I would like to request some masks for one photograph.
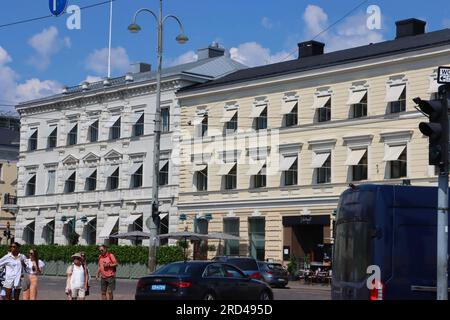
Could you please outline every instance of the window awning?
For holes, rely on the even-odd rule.
[[[234,110],[225,110],[223,116],[220,120],[221,123],[225,123],[231,121],[232,118],[236,115],[238,110],[236,109],[232,109]]]
[[[159,165],[159,170],[163,170],[161,169],[169,163],[169,160],[160,160]]]
[[[97,169],[98,168],[88,168],[84,170],[81,176],[82,179],[86,179],[92,175]]]
[[[265,161],[259,161],[259,162],[252,164],[250,164],[250,169],[248,170],[247,175],[251,176],[259,174],[262,170],[266,163]],[[262,172],[262,174],[265,174],[265,172]]]
[[[406,147],[406,145],[403,145],[399,146],[389,146],[388,150],[383,160],[384,161],[397,161],[400,156],[405,149]]]
[[[33,219],[31,220],[25,220],[22,224],[22,228],[24,229],[28,227],[33,223],[36,221]]]
[[[73,170],[68,170],[65,175],[64,178],[64,180],[67,180],[77,171]]]
[[[28,131],[26,136],[28,140],[29,139],[30,139],[32,135],[34,135],[37,131],[37,129],[32,129]]]
[[[285,158],[284,156],[280,164],[280,171],[288,171],[293,165],[297,159],[299,157],[295,156],[286,156]]]
[[[97,219],[97,216],[89,216],[88,215],[87,220],[84,224],[86,225],[90,224],[93,220]]]
[[[319,154],[314,154],[311,167],[314,169],[321,168],[328,159],[330,157],[330,153],[317,153]]]
[[[226,163],[222,164],[220,170],[219,170],[217,175],[223,176],[224,175],[228,175],[232,169],[236,166],[236,162],[231,162],[233,163]]]
[[[35,175],[36,177],[36,173],[34,172],[32,173],[27,173],[26,179],[25,182],[26,180],[25,184],[27,184]]]
[[[44,225],[46,225],[50,224],[55,221],[55,220],[54,216],[53,218],[45,218]]]
[[[110,177],[119,167],[118,165],[114,165],[114,166],[109,167],[105,173],[105,175],[106,177]]]
[[[100,120],[98,119],[90,119],[87,123],[87,127],[93,126],[92,125],[96,122]]]
[[[78,123],[76,122],[72,122],[74,123],[69,123],[67,129],[67,133],[71,132],[77,125]]]
[[[131,124],[136,124],[139,120],[144,114],[143,112],[136,112],[138,113],[133,113],[131,116]]]
[[[298,103],[298,101],[297,100],[293,101],[288,101],[282,104],[281,114],[283,115],[291,113],[294,108]]]
[[[168,217],[168,213],[166,212],[164,213],[162,213],[159,215],[160,219],[161,220],[165,218],[167,215]]]
[[[49,137],[57,128],[57,126],[50,126],[48,127],[47,128],[45,134],[46,137]]]
[[[106,122],[105,126],[106,128],[110,128],[114,126],[114,124],[118,121],[121,116],[119,115],[115,115],[117,116],[113,116]]]
[[[267,105],[265,104],[261,105],[257,105],[253,106],[252,113],[251,112],[251,117],[254,118],[260,117],[260,116],[267,107]]]
[[[74,218],[68,218],[62,223],[65,225],[69,224],[69,222],[70,224],[72,220],[73,222]]]
[[[200,125],[203,121],[206,116],[207,115],[196,115],[193,121],[193,125]]]
[[[437,82],[437,78],[430,78],[430,86],[428,92],[429,93],[437,93],[439,88],[442,85]]]
[[[360,103],[367,94],[367,91],[365,90],[361,91],[350,92],[349,101],[348,99],[347,105],[352,105]]]
[[[317,109],[322,108],[328,103],[331,98],[331,97],[329,94],[328,96],[324,96],[316,97],[313,107],[313,109]]]
[[[134,163],[130,169],[129,174],[132,175],[136,173],[143,165],[143,163]]]
[[[110,234],[111,236],[112,231],[117,223],[119,218],[119,216],[111,216],[107,218],[105,223],[99,235],[99,238],[109,238]]]
[[[131,215],[125,219],[125,223],[128,225],[130,225],[134,224],[137,220],[143,216],[143,214],[133,214]]]
[[[355,166],[359,164],[361,160],[364,156],[365,155],[367,150],[365,149],[360,149],[358,150],[351,150],[351,151],[345,163],[345,165],[350,166]]]
[[[390,86],[387,91],[386,102],[391,102],[398,101],[400,97],[404,91],[406,87],[405,83],[404,85]]]
[[[196,172],[202,171],[206,169],[207,168],[207,164],[195,164],[193,167],[193,171]]]

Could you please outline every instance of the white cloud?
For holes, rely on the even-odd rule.
[[[19,101],[25,101],[44,97],[52,95],[61,92],[61,85],[57,82],[52,80],[48,80],[42,81],[38,79],[35,78],[24,81],[26,82],[16,85],[16,94]]]
[[[193,62],[197,61],[198,57],[198,55],[193,51],[189,51],[185,53],[174,59],[168,59],[167,61],[167,65],[170,66],[174,66],[187,63]]]
[[[317,40],[324,42],[326,44],[325,49],[328,52],[380,42],[384,40],[384,36],[380,30],[369,30],[366,25],[367,17],[365,13],[358,13],[347,18],[341,23],[320,35]],[[314,5],[308,5],[304,13],[303,17],[306,27],[306,31],[305,36],[310,39],[316,36],[324,30],[331,24],[328,19],[328,16],[322,8]]]
[[[94,72],[100,75],[106,75],[108,70],[108,48],[104,48],[102,49],[98,49],[91,53],[86,60],[86,69]],[[111,65],[112,71],[116,71],[121,73],[125,73],[129,70],[130,66],[130,60],[127,53],[125,48],[121,47],[112,48],[111,55],[112,67]]]
[[[36,52],[28,61],[37,68],[41,70],[45,69],[50,65],[51,61],[51,57],[63,49],[71,47],[71,41],[69,37],[60,38],[58,29],[53,26],[43,29],[40,33],[36,34],[29,39],[28,43]]]
[[[103,79],[102,77],[96,76],[88,75],[85,80],[81,81],[84,82],[86,82],[84,81],[91,83],[102,81]]]
[[[267,17],[263,17],[261,21],[261,25],[265,28],[267,29],[271,29],[273,28],[273,24],[269,18]]]
[[[238,45],[238,47],[234,47],[230,49],[230,54],[231,58],[241,63],[250,67],[269,64],[278,62],[282,61],[287,57],[289,53],[285,51],[275,52],[277,53],[272,54],[270,49],[264,47],[256,42],[249,42]]]
[[[7,51],[0,46],[0,102],[10,105],[16,104],[19,102],[36,99],[55,94],[61,92],[61,86],[58,82],[50,80],[41,81],[41,80],[35,78],[19,82],[20,78],[19,74],[8,65],[12,60],[11,56],[7,52]],[[1,111],[14,111],[14,107],[7,107],[9,108],[2,107]]]

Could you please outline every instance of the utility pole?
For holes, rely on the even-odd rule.
[[[138,14],[145,12],[150,14],[156,19],[157,25],[157,62],[156,85],[156,99],[154,133],[153,158],[152,200],[152,207],[151,217],[148,221],[147,227],[148,227],[151,235],[149,241],[149,259],[148,264],[150,272],[154,272],[156,269],[156,246],[160,220],[159,213],[159,173],[160,151],[161,123],[161,86],[162,68],[163,46],[163,26],[166,20],[170,18],[174,19],[179,25],[181,33],[176,37],[176,41],[181,44],[187,43],[188,39],[184,32],[181,22],[178,17],[171,15],[163,16],[163,0],[159,0],[159,15],[148,9],[140,9],[135,13],[133,22],[128,28],[129,32],[136,33],[142,29],[136,22]]]
[[[447,127],[444,133],[447,147],[447,154],[446,161],[442,166],[439,176],[438,198],[437,235],[437,300],[448,300],[448,209],[449,197],[448,193],[449,185],[449,165],[448,160],[449,128],[448,124],[449,100],[450,85],[446,85],[439,88],[439,94],[444,110],[443,114],[446,120]]]
[[[444,85],[439,87],[439,100],[426,101],[419,98],[412,99],[419,105],[420,110],[428,116],[430,121],[429,123],[423,122],[419,123],[419,129],[424,135],[429,137],[429,164],[439,166],[438,188],[437,225],[437,300],[448,300],[448,277],[447,273],[448,267],[448,205],[449,197],[448,193],[449,185],[449,119],[449,100],[450,85]]]

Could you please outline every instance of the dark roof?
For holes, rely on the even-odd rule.
[[[15,145],[19,146],[20,138],[20,133],[17,131],[12,130],[4,128],[0,128],[0,145],[4,145],[8,146]]]
[[[219,79],[196,85],[180,89],[180,92],[194,91],[202,89],[260,79],[327,67],[375,58],[435,47],[447,44],[450,44],[450,28],[438,31],[432,32],[419,35],[406,37],[374,44],[367,45],[328,53],[321,55],[304,58],[241,70],[237,71]]]

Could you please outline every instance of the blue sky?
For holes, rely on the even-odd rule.
[[[296,58],[296,44],[301,41],[308,40],[359,4],[362,0],[345,0],[339,1],[325,0],[313,1],[291,0],[229,0],[225,1],[209,0],[165,0],[165,12],[180,16],[190,40],[187,45],[180,45],[173,41],[178,32],[177,25],[172,21],[168,22],[165,31],[165,64],[170,65],[194,60],[196,50],[216,41],[230,52],[232,58],[251,66]],[[86,79],[94,80],[106,76],[106,51],[108,35],[108,4],[81,11],[81,30],[68,30],[66,26],[67,15],[6,27],[0,27],[0,111],[11,109],[8,105],[16,102],[45,96],[59,91],[62,85],[76,85]],[[423,1],[400,0],[394,1],[381,0],[367,2],[349,16],[317,39],[326,43],[326,50],[331,51],[391,39],[396,35],[394,21],[412,17],[426,19],[428,32],[450,26],[450,6],[446,0]],[[121,75],[128,71],[129,62],[144,61],[155,65],[156,51],[156,33],[154,21],[148,16],[140,16],[139,21],[144,29],[139,35],[132,35],[126,29],[135,11],[143,6],[157,11],[158,0],[118,0],[114,2],[113,65],[113,76]],[[16,0],[1,2],[0,25],[23,19],[43,16],[49,13],[48,0]],[[369,30],[366,26],[367,15],[366,10],[371,5],[377,5],[381,8],[382,22],[380,30]],[[69,4],[81,6],[97,3],[104,0],[69,0]]]

